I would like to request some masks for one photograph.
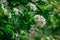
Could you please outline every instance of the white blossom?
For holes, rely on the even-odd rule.
[[[37,26],[43,27],[46,23],[45,18],[44,17],[39,15],[35,15],[34,17],[35,23],[36,21]]]
[[[19,10],[17,8],[13,8],[13,10],[17,16],[19,14]]]
[[[37,9],[36,5],[32,3],[28,3],[28,6],[30,6],[30,10],[31,9],[35,11],[37,10]]]
[[[12,16],[10,12],[8,18],[12,18]]]
[[[8,4],[7,0],[1,0],[0,3],[0,4],[4,4],[4,5],[6,8]]]
[[[15,37],[15,40],[20,40],[19,35],[18,33],[14,33],[13,36],[14,39]]]
[[[44,40],[44,38],[41,38],[41,40]]]
[[[20,36],[18,35],[20,34],[16,33],[16,37]]]
[[[0,4],[3,6],[1,7],[3,10],[5,15],[8,15],[9,13],[7,9],[5,7],[4,9],[4,4]]]
[[[4,8],[4,4],[0,4],[2,5],[1,9],[2,8],[4,12],[4,14],[8,16],[8,18],[9,18],[13,17],[11,15],[11,13],[8,13],[10,12],[6,9],[8,8]]]
[[[50,37],[46,37],[47,40],[50,40]]]
[[[4,0],[1,0],[1,3],[6,3],[8,1]]]
[[[7,15],[9,14],[7,13],[9,13],[7,9],[4,9],[4,14]]]

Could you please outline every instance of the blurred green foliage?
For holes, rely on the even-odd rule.
[[[55,40],[60,40],[59,38],[60,37],[60,6],[58,5],[58,2],[54,0],[47,0],[47,1],[44,1],[44,0],[39,0],[35,2],[35,1],[33,2],[31,0],[6,0],[7,2],[4,3],[3,2],[1,2],[2,0],[0,2],[0,40],[52,40],[55,39]],[[38,36],[35,36],[28,39],[25,38],[27,33],[28,34],[31,27],[31,25],[35,24],[34,17],[37,13],[38,15],[42,15],[46,19],[46,23],[45,26],[43,28],[40,28],[40,29],[38,28],[39,29],[39,32],[38,33],[39,33],[39,35],[37,34],[36,35],[38,35]],[[30,8],[30,6],[29,6],[30,4],[28,5],[28,3],[31,3],[34,4],[37,7],[37,10],[36,11],[34,11],[35,8],[33,9]],[[15,9],[14,8],[18,8],[16,10],[18,9],[18,12],[19,14],[16,13],[16,11],[14,12]],[[8,10],[8,12],[6,11],[6,15],[4,10],[7,9]],[[4,7],[5,9],[2,8],[3,7],[2,4],[4,4]],[[7,6],[5,5],[5,3],[7,3]],[[18,35],[18,37],[15,37],[16,35]],[[21,34],[21,30],[23,30]],[[15,34],[15,33],[18,33],[18,34]],[[49,39],[47,37],[49,37]],[[50,36],[52,36],[50,37]],[[4,0],[3,0],[4,1]],[[33,6],[33,5],[32,6]],[[33,7],[32,8],[33,8]],[[11,14],[11,15],[10,15]],[[10,18],[11,17],[11,18]],[[14,36],[15,35],[15,36]],[[29,36],[28,36],[29,37]],[[58,36],[58,37],[57,37]],[[43,39],[42,39],[43,38]]]

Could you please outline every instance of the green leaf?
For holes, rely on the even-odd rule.
[[[1,38],[4,34],[1,30],[0,32],[0,36]]]
[[[35,3],[38,8],[43,12],[45,12],[46,9],[47,11],[47,7],[43,5],[38,5],[40,4]]]

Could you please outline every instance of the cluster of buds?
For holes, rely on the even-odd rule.
[[[39,15],[35,15],[34,18],[35,21],[37,26],[42,27],[46,24],[46,21],[44,17]]]
[[[40,27],[40,28],[44,26],[46,23],[45,18],[44,17],[39,15],[35,15],[34,18],[34,19],[36,23],[37,24],[31,25],[30,31],[29,29],[29,34],[26,35],[26,38],[29,39],[30,37],[34,38],[32,37],[39,36],[40,35],[38,27]]]
[[[3,9],[4,13],[4,14],[8,16],[8,18],[9,18],[13,17],[10,15],[12,14],[8,12],[10,11],[6,10],[8,9],[4,7],[4,4],[0,4],[2,5],[1,8]]]
[[[31,9],[34,11],[38,10],[37,9],[36,5],[32,3],[28,3],[28,5],[30,8]]]
[[[17,16],[19,14],[19,10],[17,8],[13,8],[13,10]]]
[[[0,0],[0,4],[4,4],[4,7],[7,7],[8,3],[7,0]]]
[[[37,25],[31,25],[31,27],[29,31],[29,34],[26,35],[26,39],[29,40],[29,38],[33,38],[39,35],[38,32],[39,29],[35,26]]]
[[[37,27],[35,25],[31,25],[31,27],[29,31],[32,36],[36,36],[37,32],[35,31],[37,31]]]
[[[0,0],[0,2],[4,4],[5,3],[8,1],[4,0]]]
[[[8,18],[11,18],[12,17],[10,12],[9,14],[9,11],[7,9],[7,4],[8,6],[7,0],[2,0],[0,1],[1,3],[1,8],[3,9],[4,13],[4,14],[8,16]]]
[[[1,7],[4,11],[4,14],[7,15],[9,13],[7,9],[5,7],[4,9],[4,4],[0,4],[3,6]]]

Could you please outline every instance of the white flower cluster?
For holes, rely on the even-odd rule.
[[[32,9],[34,11],[38,10],[37,9],[36,5],[32,3],[28,3],[28,7],[29,5],[31,10]]]
[[[36,25],[31,25],[31,27],[29,31],[29,34],[26,35],[26,39],[33,38],[34,38],[34,37],[39,35],[38,32],[38,27],[37,29]]]
[[[32,36],[35,36],[37,34],[36,30],[37,32],[37,27],[35,25],[31,25],[31,27],[29,31]]]
[[[17,8],[13,8],[13,10],[17,16],[19,14],[19,10]]]
[[[4,5],[3,3],[1,8],[4,10],[4,14],[7,15],[8,13],[8,11],[5,7],[4,9]]]
[[[1,3],[6,3],[6,0],[0,0]]]
[[[7,9],[7,4],[8,4],[6,0],[2,0],[0,1],[1,3],[1,8],[3,9],[4,13],[4,14],[8,16],[8,18],[11,18],[12,17],[10,12],[9,14],[9,11]]]
[[[31,27],[28,34],[26,35],[26,39],[29,40],[29,38],[31,38],[32,36],[32,38],[36,36],[39,36],[40,35],[39,31],[38,26],[41,28],[42,27],[46,24],[45,18],[44,17],[39,15],[35,15],[34,18],[34,19],[36,23],[37,24],[31,25]]]
[[[8,13],[10,12],[6,9],[8,8],[4,8],[4,4],[0,4],[3,6],[1,7],[3,10],[5,15],[8,15],[8,19],[9,18],[13,17],[11,15],[11,13]]]
[[[0,4],[4,4],[4,5],[6,8],[8,4],[7,0],[0,0]]]
[[[44,17],[39,15],[35,15],[34,17],[35,23],[36,21],[37,26],[43,27],[46,23],[46,21]]]

